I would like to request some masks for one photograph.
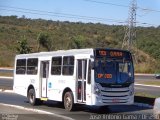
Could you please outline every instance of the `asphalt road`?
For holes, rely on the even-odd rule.
[[[156,79],[154,75],[135,75],[135,79],[138,80],[159,80],[157,79]]]
[[[7,106],[2,104],[1,106],[0,104],[0,110],[1,108],[0,113],[0,120],[50,120],[52,119],[57,120],[61,119],[59,117],[47,114],[41,114],[35,111],[33,112],[34,111],[25,110],[17,108],[11,106]]]
[[[159,81],[160,81],[160,79],[156,79],[154,75],[136,75],[135,77],[135,81],[136,83],[140,82],[151,81],[156,81],[154,82]]]
[[[126,119],[128,116],[136,118],[138,118],[134,120],[144,120],[144,117],[149,120],[153,119],[153,110],[148,108],[140,107],[133,105],[127,105],[115,106],[111,106],[107,108],[100,112],[97,107],[81,106],[77,106],[75,111],[71,112],[66,112],[62,106],[63,105],[58,104],[55,102],[50,101],[43,104],[39,106],[31,106],[28,102],[28,101],[25,97],[12,93],[8,93],[0,92],[0,103],[11,104],[20,106],[24,106],[26,108],[32,108],[42,110],[53,113],[53,114],[78,120],[82,120],[95,119],[95,120],[100,119],[106,119],[110,116],[117,116],[122,118],[120,119]],[[129,120],[131,120],[134,118],[129,118]],[[37,120],[37,117],[35,113],[36,118]],[[41,116],[38,117],[42,118]],[[30,117],[29,115],[28,117]]]
[[[152,96],[160,96],[160,87],[144,86],[136,85],[135,86],[135,92],[140,93],[145,93]]]
[[[11,90],[13,89],[13,79],[10,79],[6,78],[8,79],[4,78],[0,78],[0,89],[4,89]]]
[[[135,85],[135,92],[140,93],[147,93],[148,95],[155,96],[160,96],[160,87],[145,86]],[[135,76],[135,83],[141,83],[151,81],[157,82],[155,81],[160,81],[160,79],[156,79],[154,75],[144,75],[146,76],[142,75],[139,75]]]

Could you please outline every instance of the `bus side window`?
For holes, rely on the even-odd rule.
[[[25,74],[26,72],[26,59],[17,59],[16,64],[16,74]]]
[[[64,57],[63,58],[63,75],[73,75],[74,71],[74,57],[72,56],[66,56]]]
[[[52,59],[52,63],[51,74],[54,75],[61,75],[61,71],[62,61],[62,57],[53,57]]]
[[[36,75],[38,70],[38,58],[29,58],[27,61],[27,74],[32,75]]]

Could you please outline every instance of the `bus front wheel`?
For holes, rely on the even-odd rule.
[[[30,89],[28,93],[28,98],[29,102],[31,105],[35,105],[36,104],[36,100],[35,91],[34,89]]]
[[[72,111],[73,109],[73,103],[74,105],[73,101],[74,103],[72,92],[68,91],[70,92],[66,92],[64,96],[64,106],[67,111]]]

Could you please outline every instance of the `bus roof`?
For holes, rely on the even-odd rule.
[[[93,49],[91,48],[87,49],[76,49],[64,50],[60,50],[48,52],[41,52],[37,53],[23,54],[16,55],[16,58],[20,58],[33,57],[38,57],[53,56],[65,56],[70,55],[85,54],[93,54]]]
[[[65,56],[70,55],[71,57],[71,55],[86,54],[90,54],[90,55],[94,54],[93,51],[94,50],[114,50],[128,52],[130,51],[118,49],[103,48],[94,48],[96,49],[92,48],[88,48],[86,49],[75,49],[65,50],[61,50],[46,52],[40,52],[36,53],[22,54],[16,55],[16,58],[25,58],[34,57],[38,57],[53,56]]]

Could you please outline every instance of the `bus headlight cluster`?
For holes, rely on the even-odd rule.
[[[95,84],[94,88],[94,92],[96,95],[100,95],[101,94],[101,90],[100,89],[99,84]]]
[[[134,84],[131,84],[129,87],[129,94],[130,96],[134,94]]]

